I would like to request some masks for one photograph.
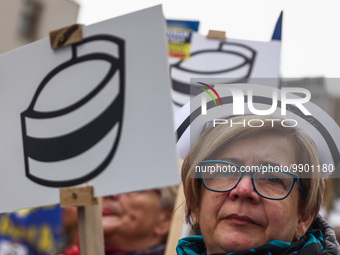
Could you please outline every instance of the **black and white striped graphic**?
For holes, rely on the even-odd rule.
[[[119,38],[108,35],[96,35],[85,39],[80,43],[72,45],[72,55],[71,59],[54,68],[41,81],[27,109],[21,115],[22,131],[24,151],[26,176],[33,181],[42,185],[54,187],[62,187],[76,185],[88,181],[102,172],[112,159],[118,146],[122,128],[124,101],[125,73],[125,63],[124,41]],[[90,52],[83,51],[82,46],[89,43],[97,43],[112,47],[110,54],[106,51]],[[91,72],[93,65],[100,65],[101,72]],[[85,158],[92,158],[91,163],[83,164]],[[73,78],[65,84],[65,77]]]

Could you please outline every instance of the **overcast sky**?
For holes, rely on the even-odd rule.
[[[334,78],[340,77],[340,14],[340,0],[334,0],[231,0],[142,0],[73,0],[81,4],[78,22],[87,25],[103,20],[162,3],[165,19],[177,19],[200,20],[199,32],[205,36],[209,29],[222,30],[227,31],[227,37],[238,39],[265,41],[270,40],[277,20],[281,11],[284,10],[281,61],[281,76],[286,78],[316,77],[321,76]]]

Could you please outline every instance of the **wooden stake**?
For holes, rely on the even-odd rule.
[[[80,255],[105,255],[104,240],[102,224],[102,211],[101,202],[98,198],[94,198],[93,193],[93,186],[86,186],[84,187],[80,187],[64,188],[60,189],[60,207],[72,207],[77,206],[78,218],[78,229],[79,235]]]
[[[98,203],[98,202],[96,198],[94,198],[93,193],[94,191],[92,186],[87,186],[83,187],[78,187],[64,188],[60,189],[60,206],[63,207],[72,207],[77,206],[94,205]]]
[[[185,199],[183,191],[183,186],[181,185],[180,184],[177,194],[174,210],[173,219],[172,217],[171,227],[168,236],[167,242],[166,244],[165,255],[171,255],[176,254],[176,247],[180,238],[182,237],[182,233],[185,215]]]
[[[207,38],[212,39],[225,40],[226,38],[226,32],[224,31],[213,30],[209,30],[207,37]]]
[[[167,240],[165,252],[164,254],[167,255],[171,255],[176,254],[176,247],[180,238],[182,237],[182,232],[184,223],[185,213],[185,199],[183,189],[183,185],[180,184],[178,188],[177,193],[174,209],[171,225]],[[183,160],[178,157],[178,169],[180,173],[180,171],[183,161]]]
[[[83,25],[78,24],[74,24],[74,25],[69,26],[56,30],[50,32],[50,41],[51,47],[52,49],[56,49],[61,47],[79,42],[83,40],[82,33],[82,29]]]
[[[105,253],[104,246],[104,242],[102,222],[102,216],[101,211],[102,213],[101,203],[96,204],[98,205],[80,206],[78,208],[78,223],[79,233],[80,255],[104,255]]]

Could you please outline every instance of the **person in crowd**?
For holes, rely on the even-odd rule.
[[[166,188],[156,189],[111,196],[103,198],[103,224],[105,244],[108,254],[157,254],[163,254],[165,250],[165,244],[170,227],[176,194],[176,187],[168,187]]]
[[[186,201],[187,210],[186,221],[202,235],[190,236],[180,239],[176,249],[179,255],[210,254],[269,254],[273,255],[278,254],[340,254],[340,248],[332,229],[325,220],[318,215],[322,200],[324,188],[324,183],[320,173],[316,169],[319,165],[318,152],[312,139],[298,128],[282,126],[280,121],[275,118],[271,122],[268,116],[255,116],[261,123],[256,129],[253,121],[253,127],[236,125],[232,127],[227,125],[219,125],[207,128],[191,148],[182,165],[182,180]],[[254,116],[231,117],[235,123],[252,120]],[[298,165],[306,167],[305,171],[298,171]],[[315,167],[315,172],[310,170]]]
[[[154,189],[109,196],[102,198],[103,215],[102,222],[104,234],[105,248],[106,255],[163,255],[165,251],[167,236],[170,228],[177,190],[177,187],[166,187],[164,188]],[[79,247],[76,245],[63,254],[66,255],[79,255]]]

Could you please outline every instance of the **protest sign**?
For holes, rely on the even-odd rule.
[[[165,24],[161,6],[156,6],[147,9],[84,27],[82,41],[56,50],[51,49],[49,39],[44,39],[0,56],[0,109],[2,118],[0,140],[1,197],[0,212],[45,205],[59,202],[59,187],[68,187],[85,183],[94,187],[94,197],[173,185],[178,184],[178,175],[172,118]]]

